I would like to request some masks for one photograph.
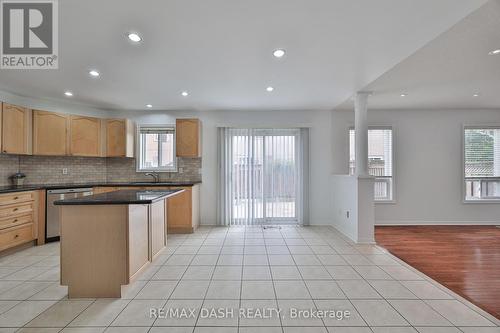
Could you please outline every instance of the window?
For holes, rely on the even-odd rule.
[[[177,171],[175,152],[175,128],[172,126],[138,126],[138,138],[137,171],[173,172]]]
[[[393,165],[392,161],[393,157],[392,134],[392,128],[374,128],[368,130],[368,164],[369,174],[375,177],[374,192],[374,199],[378,201],[389,201],[393,200]],[[352,176],[355,172],[355,131],[352,127],[349,131],[349,172]]]
[[[467,201],[496,200],[500,200],[500,127],[466,127],[464,130],[464,167],[465,199]]]

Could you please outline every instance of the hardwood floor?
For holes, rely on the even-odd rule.
[[[500,228],[493,226],[378,226],[375,230],[376,243],[385,248],[391,253],[496,317],[500,319]]]

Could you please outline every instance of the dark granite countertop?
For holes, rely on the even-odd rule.
[[[0,194],[3,193],[16,192],[38,190],[44,189],[48,190],[53,189],[78,188],[93,187],[97,186],[104,187],[147,186],[155,187],[156,186],[179,186],[188,187],[197,184],[201,183],[201,181],[195,181],[193,182],[160,182],[156,183],[152,182],[100,182],[78,183],[45,184],[31,184],[20,186],[7,185],[5,186],[0,186]]]
[[[113,205],[120,204],[118,205],[137,204],[150,204],[177,194],[185,190],[179,189],[177,190],[120,190],[76,198],[62,200],[58,200],[53,203],[56,205]]]

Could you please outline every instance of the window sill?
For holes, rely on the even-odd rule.
[[[485,199],[483,200],[463,200],[462,204],[500,204],[500,199]]]
[[[374,203],[377,204],[395,204],[397,203],[396,200],[374,200]]]
[[[149,169],[142,169],[140,170],[136,169],[136,173],[178,173],[178,169],[172,170],[167,170]]]

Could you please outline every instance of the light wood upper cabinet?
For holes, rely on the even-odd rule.
[[[35,110],[33,112],[33,155],[67,155],[69,151],[68,147],[69,145],[69,127],[70,119],[69,115],[43,111]]]
[[[134,133],[133,126],[132,122],[126,119],[106,119],[106,156],[111,157],[133,157],[133,151]]]
[[[176,155],[179,157],[201,157],[201,122],[197,119],[176,119]]]
[[[79,116],[70,116],[70,153],[74,156],[102,156],[103,150],[102,148],[101,119],[91,117]]]
[[[127,119],[105,119],[75,115],[63,114],[39,110],[35,110],[6,103],[0,102],[0,153],[59,156],[118,157],[134,157],[134,127],[133,122]]]
[[[2,119],[1,124],[1,150],[3,153],[14,154],[32,154],[32,149],[31,137],[32,129],[32,111],[27,108],[9,104],[3,102],[1,116]]]

